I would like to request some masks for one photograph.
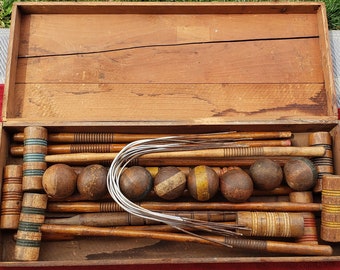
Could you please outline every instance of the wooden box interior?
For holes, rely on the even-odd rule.
[[[337,111],[329,47],[326,13],[323,3],[130,3],[17,3],[13,9],[7,75],[5,88],[1,145],[1,166],[20,161],[9,155],[11,136],[29,125],[46,126],[50,132],[82,132],[187,133],[229,131],[257,131],[290,130],[296,134],[296,145],[307,145],[306,133],[316,131],[330,131],[333,137],[333,151],[336,171],[339,152]],[[83,238],[70,241],[42,242],[40,260],[26,265],[94,265],[174,263],[286,261],[310,261],[339,260],[339,247],[334,244],[334,257],[304,257],[236,250],[185,243],[176,243],[147,239],[101,238]],[[2,233],[0,266],[17,266],[22,264],[12,262],[14,243],[12,232]]]

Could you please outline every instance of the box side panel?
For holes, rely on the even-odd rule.
[[[16,72],[18,56],[19,45],[20,41],[21,19],[21,13],[15,4],[12,10],[12,14],[10,35],[8,49],[5,86],[4,89],[3,100],[2,113],[3,121],[6,121],[7,115],[13,115],[12,110],[17,106],[15,102],[15,90],[14,90],[16,82]]]
[[[318,23],[320,42],[320,46],[322,54],[321,53],[322,59],[322,63],[324,75],[326,92],[329,105],[329,114],[337,115],[338,111],[336,101],[336,94],[334,80],[333,68],[331,55],[331,51],[329,37],[327,18],[326,9],[324,3],[323,3],[317,13],[317,17],[320,23]]]
[[[254,2],[244,3],[240,2],[232,3],[228,2],[224,3],[218,2],[203,2],[198,4],[194,2],[180,2],[176,3],[172,2],[157,2],[149,3],[138,2],[100,3],[79,2],[74,4],[58,2],[60,3],[36,3],[32,4],[23,2],[18,4],[23,12],[29,14],[109,14],[144,14],[194,14],[198,13],[203,14],[280,14],[285,13],[306,14],[304,13],[312,14],[316,13],[320,5],[319,3],[309,2],[310,3],[300,2],[279,3],[271,2]]]
[[[56,121],[63,119],[67,122],[76,121],[156,121],[202,123],[205,119],[217,123],[239,120],[262,121],[273,119],[315,119],[329,116],[329,98],[324,87],[324,74],[321,55],[317,15],[312,13],[302,14],[213,14],[200,13],[164,14],[146,13],[138,14],[89,14],[85,16],[78,14],[27,14],[22,17],[20,44],[14,89],[11,98],[15,102],[6,115],[9,120],[37,121],[41,120]]]

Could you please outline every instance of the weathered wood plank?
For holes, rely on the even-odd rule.
[[[41,120],[85,121],[199,121],[203,119],[221,119],[225,121],[246,120],[278,120],[287,118],[311,117],[327,115],[327,103],[323,84],[307,84],[303,85],[295,84],[286,85],[278,84],[258,84],[254,85],[244,84],[240,85],[228,84],[71,84],[67,85],[59,84],[18,84],[15,89],[16,109],[15,115],[8,115],[7,117]]]
[[[221,41],[280,38],[318,36],[316,14],[191,14],[93,14],[85,16],[71,14],[34,14],[27,16],[23,16],[21,27],[20,46],[19,56],[36,55],[57,54],[78,53],[148,45],[155,44],[176,44],[186,42],[198,42]]]
[[[324,82],[319,46],[319,41],[316,37],[310,39],[276,40],[205,44],[195,44],[176,46],[162,46],[138,48],[92,54],[31,58],[21,58],[18,62],[16,83],[162,83],[305,83],[320,83]]]

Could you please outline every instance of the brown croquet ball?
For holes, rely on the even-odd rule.
[[[58,199],[62,199],[66,198],[71,195],[75,192],[77,179],[77,175],[71,167],[65,164],[54,164],[46,169],[43,175],[42,180],[43,189],[50,198]]]
[[[270,159],[266,158],[262,159],[260,159],[255,161],[250,167],[250,175],[254,183],[255,188],[259,189],[260,190],[272,190],[278,187],[282,183],[283,177],[283,172],[281,166],[277,163]]]
[[[218,190],[219,186],[219,179],[217,173],[213,169],[209,167],[204,165],[200,165],[190,170],[187,179],[187,186],[188,190],[192,197],[199,201],[207,201],[213,197],[214,197]]]
[[[220,177],[220,187],[222,195],[230,202],[243,202],[247,201],[250,196],[252,195],[253,191],[253,182],[251,178],[245,171],[238,167],[229,167],[225,173]]]
[[[299,158],[291,158],[284,166],[283,170],[285,179],[289,187],[290,187],[294,190],[299,191],[306,191],[312,189],[315,185],[317,181],[318,176],[317,171],[314,165],[308,158],[301,157]]]
[[[133,166],[126,169],[122,174],[119,180],[120,190],[129,200],[134,201],[138,201],[142,200],[149,194],[153,187],[153,179],[151,175],[144,167],[138,166]]]
[[[160,168],[154,179],[154,188],[155,194],[161,198],[168,200],[174,200],[182,195],[185,189],[186,185],[186,177],[184,173],[176,167],[170,166],[168,167],[164,167]]]
[[[78,191],[85,199],[92,200],[96,200],[100,199],[107,194],[106,182],[107,174],[107,169],[103,166],[98,164],[94,164],[85,167],[81,172],[78,177],[77,182],[77,187]]]

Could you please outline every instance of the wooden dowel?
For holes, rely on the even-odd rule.
[[[126,144],[62,144],[58,145],[49,145],[47,149],[47,154],[59,154],[80,153],[111,153],[118,152],[123,149]],[[283,140],[264,140],[242,141],[236,141],[231,144],[231,146],[255,147],[272,146],[291,146],[291,140],[287,139]],[[19,146],[15,145],[10,147],[10,151],[11,155],[16,156],[22,156],[24,147],[21,145]]]
[[[259,157],[248,158],[242,157],[234,158],[227,158],[229,159],[223,158],[192,158],[170,159],[172,158],[153,159],[142,157],[144,158],[139,158],[132,160],[129,164],[129,166],[133,166],[133,165],[146,167],[157,166],[178,166],[182,167],[189,166],[197,166],[197,164],[216,167],[227,167],[231,166],[244,167],[248,167],[252,165]],[[291,158],[288,157],[268,157],[282,166]],[[100,161],[109,167],[112,161],[113,160],[108,160],[106,161]]]
[[[306,204],[287,202],[270,202],[266,203],[260,202],[233,203],[223,202],[141,202],[136,204],[146,209],[161,211],[198,211],[207,210],[230,211],[277,211],[281,212],[283,211],[292,212],[321,211],[322,207],[321,203],[312,203]],[[94,212],[120,212],[124,211],[117,203],[113,202],[50,202],[47,207],[48,211],[53,212],[85,213]]]
[[[110,236],[136,238],[145,238],[181,242],[190,242],[213,245],[226,244],[235,248],[239,248],[252,250],[299,255],[307,255],[328,256],[332,255],[332,248],[327,245],[306,245],[288,242],[270,241],[250,239],[219,236],[205,236],[202,238],[184,234],[152,231],[145,231],[131,230],[112,228],[105,228],[76,225],[61,225],[43,224],[40,229],[44,233],[52,233],[56,234],[60,233],[65,234],[69,234],[79,236]]]
[[[246,140],[257,139],[266,139],[289,138],[293,137],[291,131],[279,131],[277,132],[224,132],[205,134],[144,134],[122,133],[53,133],[49,134],[48,139],[49,142],[67,143],[123,143],[130,142],[142,139],[151,139],[155,138],[179,135],[183,135],[193,139],[201,138],[202,139],[212,139],[235,140],[242,139]],[[13,140],[17,142],[23,142],[23,133],[17,133],[13,135]]]
[[[245,229],[238,229],[237,231],[247,236],[276,237],[301,237],[304,232],[304,219],[299,213],[277,212],[256,212],[242,211],[235,214],[227,212],[206,211],[181,211],[177,212],[167,212],[167,214],[176,216],[204,221],[219,223],[227,221],[235,221],[227,224],[231,225],[244,226]],[[92,213],[76,215],[69,218],[46,219],[45,224],[74,225],[81,225],[99,227],[123,226],[130,225],[134,226],[139,225],[147,225],[162,224],[159,222],[135,216],[125,212],[118,213]]]
[[[161,223],[153,220],[147,219],[137,216],[131,214],[127,212],[118,212],[114,213],[92,213],[80,214],[67,218],[62,218],[46,219],[44,223],[51,224],[81,225],[91,226],[106,227],[111,226],[140,225],[161,224]],[[172,211],[166,213],[176,216],[200,220],[205,221],[213,222],[232,221],[236,221],[236,215],[237,214],[223,211]]]
[[[228,158],[237,157],[270,156],[306,156],[308,157],[323,156],[325,152],[325,148],[321,146],[320,147],[314,146],[316,147],[236,147],[213,149],[209,149],[185,151],[164,152],[158,153],[152,153],[143,155],[138,159],[149,158],[157,159],[168,158],[173,158],[177,159],[197,157],[198,158]],[[81,162],[85,163],[94,161],[97,162],[108,160],[112,160],[116,157],[117,153],[75,153],[73,154],[47,155],[44,160],[49,163],[58,163]]]

